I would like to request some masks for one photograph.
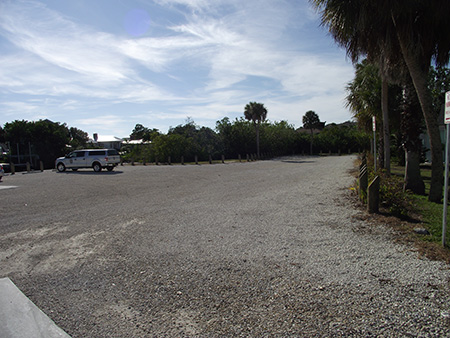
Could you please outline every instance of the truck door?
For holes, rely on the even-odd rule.
[[[70,163],[68,167],[75,168],[85,167],[86,165],[86,156],[85,151],[75,151],[70,159]]]

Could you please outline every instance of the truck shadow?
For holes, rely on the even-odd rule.
[[[76,175],[116,175],[123,174],[123,171],[111,171],[103,170],[99,172],[95,172],[91,170],[84,170],[86,171],[80,170],[75,171],[69,170],[67,170],[63,172],[56,171],[57,174]]]

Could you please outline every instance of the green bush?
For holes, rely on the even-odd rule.
[[[397,217],[403,218],[408,217],[408,213],[411,208],[412,204],[411,199],[411,193],[403,191],[403,180],[401,177],[393,175],[388,175],[385,173],[381,173],[380,190],[380,201],[382,205],[389,211],[389,213]]]

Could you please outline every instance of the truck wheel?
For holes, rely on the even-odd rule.
[[[57,170],[60,172],[64,172],[66,169],[65,165],[62,163],[58,163],[57,166]]]
[[[100,172],[102,169],[101,165],[99,164],[101,163],[95,162],[93,165],[93,170],[96,172]]]

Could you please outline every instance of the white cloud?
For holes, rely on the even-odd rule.
[[[149,121],[163,120],[183,122],[186,116],[212,123],[227,115],[240,114],[247,102],[257,100],[271,107],[268,114],[278,120],[301,119],[302,110],[328,111],[327,120],[342,119],[346,112],[342,107],[343,87],[351,78],[352,68],[339,53],[332,55],[317,55],[317,50],[311,50],[311,42],[301,45],[303,35],[313,25],[317,25],[317,16],[307,2],[270,0],[253,1],[229,0],[158,0],[161,12],[177,13],[176,18],[163,28],[164,33],[131,38],[83,23],[83,18],[66,16],[55,9],[36,1],[4,0],[0,5],[0,34],[10,46],[0,57],[0,94],[5,102],[16,101],[4,99],[19,94],[30,111],[41,108],[48,115],[82,116],[91,110],[106,117],[107,124],[102,117],[92,119],[76,118],[72,124],[93,128],[123,128],[136,121],[126,120],[125,115],[139,116],[145,111],[151,111]],[[134,103],[134,107],[127,106],[128,111],[121,113],[117,107],[126,103]],[[339,106],[332,113],[327,101]],[[38,98],[40,103],[31,104],[30,96]],[[44,98],[55,100],[44,105]],[[80,0],[80,6],[89,2]]]

